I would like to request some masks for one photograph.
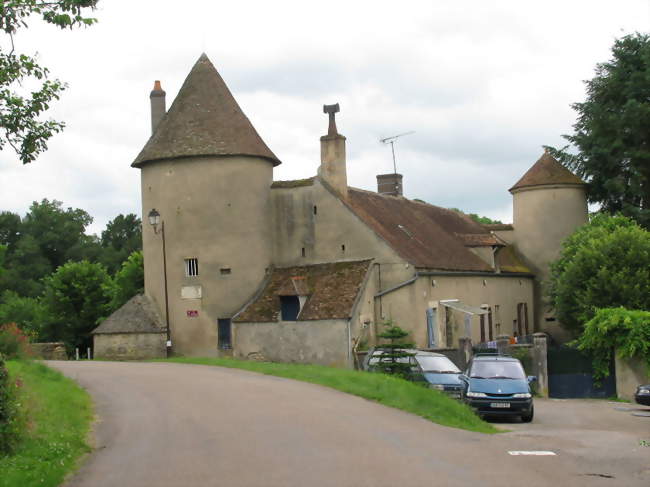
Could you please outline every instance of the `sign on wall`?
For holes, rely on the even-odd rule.
[[[187,317],[193,318],[194,317],[198,317],[198,310],[187,310],[186,313],[187,313]]]

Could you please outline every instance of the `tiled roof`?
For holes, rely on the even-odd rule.
[[[372,260],[350,262],[341,262],[273,269],[265,287],[255,300],[234,318],[234,322],[277,322],[280,318],[280,296],[293,295],[307,295],[308,298],[298,317],[299,321],[335,319],[349,319],[352,313],[352,309]]]
[[[493,270],[489,265],[466,248],[465,241],[455,234],[465,235],[470,234],[478,235],[476,239],[488,239],[492,237],[489,232],[468,216],[455,211],[399,197],[382,195],[349,187],[347,203],[354,213],[389,244],[401,257],[417,267],[439,270],[460,271],[481,271],[488,272]]]
[[[294,180],[276,181],[272,182],[271,188],[290,188],[306,186],[312,186],[314,182],[314,178],[312,176],[311,178]]]
[[[457,233],[456,236],[463,242],[466,247],[504,246],[504,243],[497,239],[494,235],[490,234],[463,234]]]
[[[164,333],[166,329],[161,318],[157,313],[156,308],[148,297],[140,294],[133,297],[101,323],[98,327],[93,330],[91,334],[144,333]]]
[[[557,184],[585,185],[585,183],[577,176],[563,166],[546,151],[538,160],[509,191],[517,190],[522,188],[535,186]]]
[[[221,77],[205,54],[203,53],[190,72],[168,112],[160,122],[156,130],[133,163],[132,167],[140,167],[149,161],[196,156],[227,156],[240,155],[261,157],[276,165],[281,163],[267,146],[244,114]]]
[[[513,230],[514,228],[512,224],[482,224],[482,225],[486,230],[493,231],[504,231]]]

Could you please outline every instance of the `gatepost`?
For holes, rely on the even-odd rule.
[[[545,397],[549,397],[548,382],[547,347],[547,335],[544,333],[533,333],[533,369],[537,379],[537,391],[540,396]]]

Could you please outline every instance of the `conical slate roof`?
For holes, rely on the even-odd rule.
[[[224,156],[241,155],[262,157],[270,161],[274,166],[281,163],[267,146],[244,114],[221,77],[206,55],[202,54],[190,72],[170,109],[160,122],[155,132],[132,164],[134,168],[151,161],[194,156]]]
[[[553,157],[546,151],[538,160],[509,191],[511,192],[522,188],[535,186],[557,184],[584,185],[585,183],[577,176],[563,166]]]

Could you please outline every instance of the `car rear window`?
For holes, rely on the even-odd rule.
[[[493,378],[514,379],[525,379],[526,377],[520,362],[516,361],[474,361],[470,373],[470,378],[482,378],[489,379]]]
[[[416,355],[416,360],[424,372],[453,373],[460,373],[460,371],[452,361],[446,357],[424,356]]]

